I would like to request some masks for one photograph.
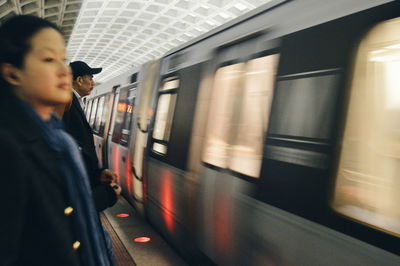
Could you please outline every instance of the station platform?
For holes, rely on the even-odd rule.
[[[168,266],[166,265],[182,266],[187,265],[183,260],[173,249],[136,211],[122,196],[117,203],[113,207],[106,210],[101,214],[101,220],[103,224],[108,230],[113,242],[113,250],[116,260],[118,266],[128,266],[132,265],[145,266]]]

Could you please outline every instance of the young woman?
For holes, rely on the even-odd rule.
[[[0,195],[2,206],[2,217],[0,221],[0,265],[110,265],[105,245],[103,232],[93,204],[85,170],[78,150],[71,137],[62,130],[60,122],[53,114],[54,107],[71,101],[71,73],[65,62],[65,47],[64,40],[58,28],[48,21],[32,16],[16,16],[3,23],[0,28],[0,175],[4,187]]]

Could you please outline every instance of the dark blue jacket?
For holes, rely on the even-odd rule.
[[[8,100],[3,98],[0,105],[0,178],[4,188],[0,194],[0,201],[2,205],[2,213],[0,221],[0,265],[4,266],[13,265],[58,265],[73,266],[80,265],[79,258],[79,249],[74,252],[73,245],[78,240],[75,236],[72,220],[74,213],[65,212],[66,207],[71,207],[67,197],[67,189],[62,175],[59,170],[55,153],[43,139],[37,126],[20,107]]]

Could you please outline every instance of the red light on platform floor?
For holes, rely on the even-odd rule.
[[[130,215],[125,213],[122,213],[115,215],[120,218],[125,218],[130,216]]]
[[[152,239],[149,237],[138,237],[134,239],[135,242],[144,243],[148,242]]]

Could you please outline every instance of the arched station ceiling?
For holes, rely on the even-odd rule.
[[[104,82],[152,59],[159,58],[168,51],[189,41],[262,5],[276,0],[138,0],[5,0],[0,0],[0,22],[16,14],[31,14],[45,18],[55,23],[63,30],[68,41],[67,50],[70,61],[81,60],[86,62],[93,67],[103,67],[102,73],[96,75],[96,81]]]

